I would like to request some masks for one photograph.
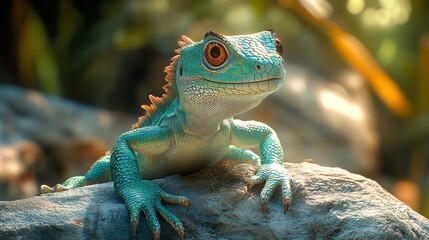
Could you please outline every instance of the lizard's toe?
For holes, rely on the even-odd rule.
[[[160,204],[156,207],[157,212],[175,229],[178,233],[181,239],[183,239],[185,235],[183,223],[178,219],[180,218],[177,217]]]
[[[67,187],[64,187],[64,186],[60,184],[57,184],[53,187],[52,188],[46,185],[41,185],[40,190],[41,194],[57,192],[60,192],[65,191],[71,189]]]
[[[61,184],[56,184],[54,187],[54,191],[56,192],[60,192],[65,191],[71,189],[67,187],[66,187]]]
[[[133,207],[127,206],[129,210],[130,218],[130,223],[133,237],[136,233],[139,225],[140,219],[140,208],[136,207]]]
[[[257,175],[251,177],[249,181],[247,183],[247,191],[250,192],[254,185],[260,184],[261,183],[266,180],[267,176],[265,174],[261,174],[257,173]]]
[[[157,217],[155,209],[151,206],[152,207],[143,207],[143,210],[144,212],[150,228],[154,236],[154,238],[155,240],[159,240],[160,238],[161,231],[161,227]]]
[[[50,187],[46,185],[41,185],[40,188],[40,192],[41,194],[50,193],[54,192],[53,188]]]
[[[289,180],[284,180],[282,183],[282,200],[284,207],[284,212],[285,214],[288,210],[292,199],[292,195],[291,188],[290,180],[288,179]]]
[[[270,198],[278,185],[279,181],[275,179],[267,179],[265,185],[263,188],[260,195],[260,202],[262,206],[262,211],[264,212],[266,211],[266,207]]]
[[[189,211],[191,204],[190,200],[186,197],[177,195],[170,194],[163,191],[162,190],[161,195],[162,200],[169,203],[180,204],[186,207],[187,211]]]

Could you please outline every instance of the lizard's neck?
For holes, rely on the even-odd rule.
[[[176,115],[181,125],[183,130],[187,133],[192,135],[203,136],[211,136],[215,134],[220,128],[220,123],[225,119],[219,118],[208,118],[207,112],[189,112],[179,108],[176,111]]]

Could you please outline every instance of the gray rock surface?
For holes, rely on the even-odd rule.
[[[338,168],[329,168],[310,163],[285,163],[294,179],[293,188],[293,201],[287,214],[283,214],[279,192],[275,192],[269,204],[267,213],[263,214],[259,204],[259,194],[262,186],[255,187],[249,195],[246,190],[246,181],[257,168],[246,164],[231,166],[224,162],[188,176],[171,176],[157,181],[167,192],[189,196],[193,205],[188,213],[182,206],[167,204],[167,208],[177,215],[184,223],[187,239],[429,239],[429,221],[399,201],[373,181]],[[105,183],[72,190],[65,192],[33,197],[29,199],[7,202],[0,202],[0,239],[50,239],[54,238],[67,239],[130,239],[130,229],[127,212],[124,205],[114,191],[112,183]],[[162,227],[161,239],[178,239],[176,232],[164,220],[160,219]],[[143,217],[137,238],[151,239],[152,235]]]

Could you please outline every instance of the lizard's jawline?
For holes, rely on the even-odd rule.
[[[206,81],[214,83],[229,85],[229,84],[233,85],[234,84],[253,84],[265,82],[275,81],[279,81],[283,79],[284,78],[272,78],[261,80],[256,81],[240,82],[224,82],[216,81],[205,78],[202,78]]]

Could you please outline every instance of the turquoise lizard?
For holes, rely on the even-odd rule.
[[[248,191],[254,185],[266,181],[259,198],[264,212],[268,201],[276,187],[281,185],[281,192],[285,213],[291,201],[290,177],[283,165],[283,151],[276,133],[267,125],[259,122],[238,120],[233,117],[256,106],[267,96],[281,87],[286,73],[281,55],[283,50],[272,29],[250,35],[226,36],[213,32],[208,32],[202,41],[196,42],[183,35],[170,65],[165,68],[167,84],[164,88],[166,92],[161,98],[150,95],[151,106],[141,106],[147,111],[130,130],[119,137],[111,152],[100,158],[84,176],[76,176],[68,179],[62,184],[57,184],[52,188],[45,185],[41,186],[41,193],[62,191],[82,186],[92,182],[99,182],[104,176],[111,176],[116,191],[123,200],[129,212],[132,231],[135,235],[143,211],[156,240],[160,238],[160,225],[156,215],[157,211],[184,239],[184,227],[180,220],[163,206],[161,201],[182,204],[189,209],[190,201],[187,197],[168,194],[151,180],[179,173],[185,174],[193,172],[226,158],[240,162],[251,162],[259,164],[256,174],[247,183]],[[260,147],[260,156],[245,148]]]

